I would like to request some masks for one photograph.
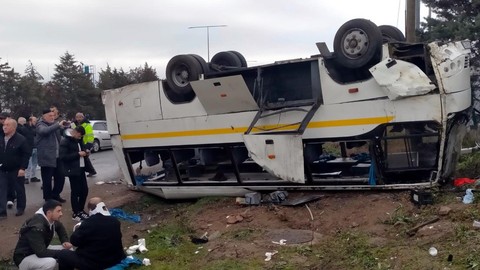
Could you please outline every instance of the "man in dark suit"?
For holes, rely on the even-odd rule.
[[[111,267],[121,262],[126,256],[123,250],[121,228],[120,222],[116,218],[111,216],[102,199],[98,197],[94,197],[89,200],[88,207],[90,214],[89,218],[81,222],[79,226],[75,229],[70,238],[72,245],[76,247],[75,251],[69,250],[63,250],[59,253],[57,258],[62,270],[72,269],[76,268],[81,270],[85,269],[92,270],[99,270]]]
[[[17,199],[17,209],[16,216],[23,215],[26,206],[25,181],[25,170],[28,166],[30,150],[24,137],[16,132],[17,122],[11,118],[7,118],[4,122],[2,127],[4,135],[0,134],[0,219],[3,219],[7,217],[6,204],[7,206],[7,192],[9,184],[14,186]]]

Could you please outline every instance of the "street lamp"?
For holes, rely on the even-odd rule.
[[[219,27],[227,27],[227,25],[209,25],[205,26],[196,26],[188,27],[188,29],[202,28],[206,28],[207,30],[207,62],[211,61],[210,60],[209,49],[209,30],[210,28]]]

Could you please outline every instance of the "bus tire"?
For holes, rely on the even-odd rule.
[[[217,53],[213,56],[210,62],[215,65],[219,66],[220,67],[238,68],[242,67],[242,62],[240,58],[237,54],[232,51],[225,51]]]
[[[337,63],[344,67],[352,69],[357,68],[369,68],[381,61],[382,53],[382,35],[380,29],[371,21],[364,19],[353,19],[343,24],[336,33],[334,40],[334,48]]]
[[[403,33],[397,27],[389,25],[381,25],[377,27],[380,29],[383,39],[383,43],[392,42],[399,41],[397,42],[402,42],[406,41],[406,39]]]
[[[188,54],[191,56],[195,58],[200,64],[201,65],[204,72],[204,74],[208,74],[209,72],[209,68],[207,62],[200,56],[196,54]]]
[[[170,87],[172,91],[178,94],[186,94],[192,92],[193,90],[190,84],[191,81],[195,81],[199,79],[201,75],[205,73],[204,69],[199,61],[194,56],[190,55],[177,55],[170,60],[167,65],[166,70],[166,77],[167,83]]]
[[[232,51],[234,50],[230,51],[228,51],[236,55],[239,59],[241,63],[241,67],[248,67],[247,62],[245,58],[242,54],[237,51]]]

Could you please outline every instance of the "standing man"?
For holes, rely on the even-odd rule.
[[[26,125],[27,131],[28,136],[26,136],[27,140],[31,140],[32,148],[32,153],[29,160],[29,164],[27,169],[26,172],[26,183],[31,181],[32,182],[40,182],[40,178],[39,180],[35,175],[36,175],[36,169],[38,164],[37,159],[37,148],[35,144],[36,128],[37,119],[35,116],[31,116],[28,120],[28,124]]]
[[[84,209],[88,194],[88,186],[85,174],[85,160],[89,153],[86,151],[82,141],[82,137],[85,133],[83,126],[77,126],[73,129],[67,129],[64,136],[61,141],[60,146],[60,158],[62,161],[65,175],[68,176],[70,182],[71,192],[72,220],[81,221],[87,219],[88,215],[84,211]]]
[[[62,249],[68,249],[72,248],[72,244],[68,240],[68,236],[65,228],[59,220],[63,214],[62,211],[62,206],[58,201],[50,200],[44,203],[43,207],[38,210],[33,217],[27,220],[22,226],[19,232],[20,236],[14,251],[13,260],[20,270],[54,270],[57,264],[56,258]],[[49,246],[53,238],[55,231],[62,245],[60,246]]]
[[[18,120],[17,132],[26,138],[27,144],[30,150],[30,156],[31,158],[34,141],[34,133],[31,133],[31,129],[28,127],[26,119],[23,117],[19,117]],[[28,166],[27,169],[25,173],[25,184],[29,184],[31,176],[30,178],[28,175]]]
[[[14,190],[14,183],[9,183],[7,189],[7,206],[9,209],[13,207],[14,205],[14,201],[16,196]],[[1,112],[3,113],[0,113],[0,135],[4,135],[3,127],[4,123],[7,118],[10,118],[10,114],[5,112]]]
[[[35,145],[37,145],[38,163],[41,168],[41,172],[43,195],[44,200],[48,200],[53,199],[63,203],[65,199],[61,198],[60,194],[63,190],[65,179],[62,167],[62,163],[59,158],[59,146],[61,133],[69,123],[64,120],[55,123],[55,113],[49,109],[43,111],[43,117],[37,122],[36,129]],[[52,176],[53,178],[53,188],[52,185]]]
[[[83,127],[85,131],[85,135],[83,137],[83,145],[84,143],[86,149],[90,151],[93,147],[94,137],[93,128],[89,121],[85,118],[84,114],[80,112],[78,112],[75,116],[75,123],[74,121],[75,126],[81,126]],[[95,169],[89,158],[88,158],[84,161],[86,162],[85,167],[85,171],[88,172],[88,178],[97,174]]]
[[[7,217],[6,207],[7,203],[7,191],[9,185],[13,185],[17,198],[17,209],[16,216],[23,215],[26,205],[26,198],[24,182],[25,169],[28,165],[29,151],[25,138],[16,132],[17,124],[15,120],[8,117],[4,122],[2,129],[4,134],[0,134],[0,215],[0,219],[3,219]]]
[[[66,270],[77,268],[78,269],[101,270],[111,267],[121,262],[126,256],[123,250],[121,228],[121,224],[116,218],[111,216],[106,206],[99,197],[94,197],[89,200],[88,205],[90,212],[90,217],[82,222],[78,228],[72,233],[70,240],[72,245],[76,247],[75,251],[69,250],[62,250],[58,256],[58,261],[62,268]]]

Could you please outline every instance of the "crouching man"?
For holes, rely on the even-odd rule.
[[[82,222],[73,232],[70,239],[71,243],[76,247],[75,251],[69,250],[62,250],[58,256],[58,261],[61,266],[60,270],[74,269],[87,270],[102,270],[113,266],[121,262],[126,256],[123,250],[122,240],[121,225],[116,218],[111,216],[106,206],[99,197],[89,199],[88,206],[90,217]]]
[[[63,214],[62,211],[62,206],[60,202],[53,200],[49,200],[44,203],[43,207],[38,210],[33,217],[27,220],[22,226],[20,230],[20,236],[13,255],[13,260],[20,270],[54,270],[57,264],[56,260],[59,253],[62,249],[71,249],[72,245],[68,240],[68,236],[64,226],[59,220]],[[49,246],[53,238],[55,232],[56,232],[62,245],[60,246]]]

